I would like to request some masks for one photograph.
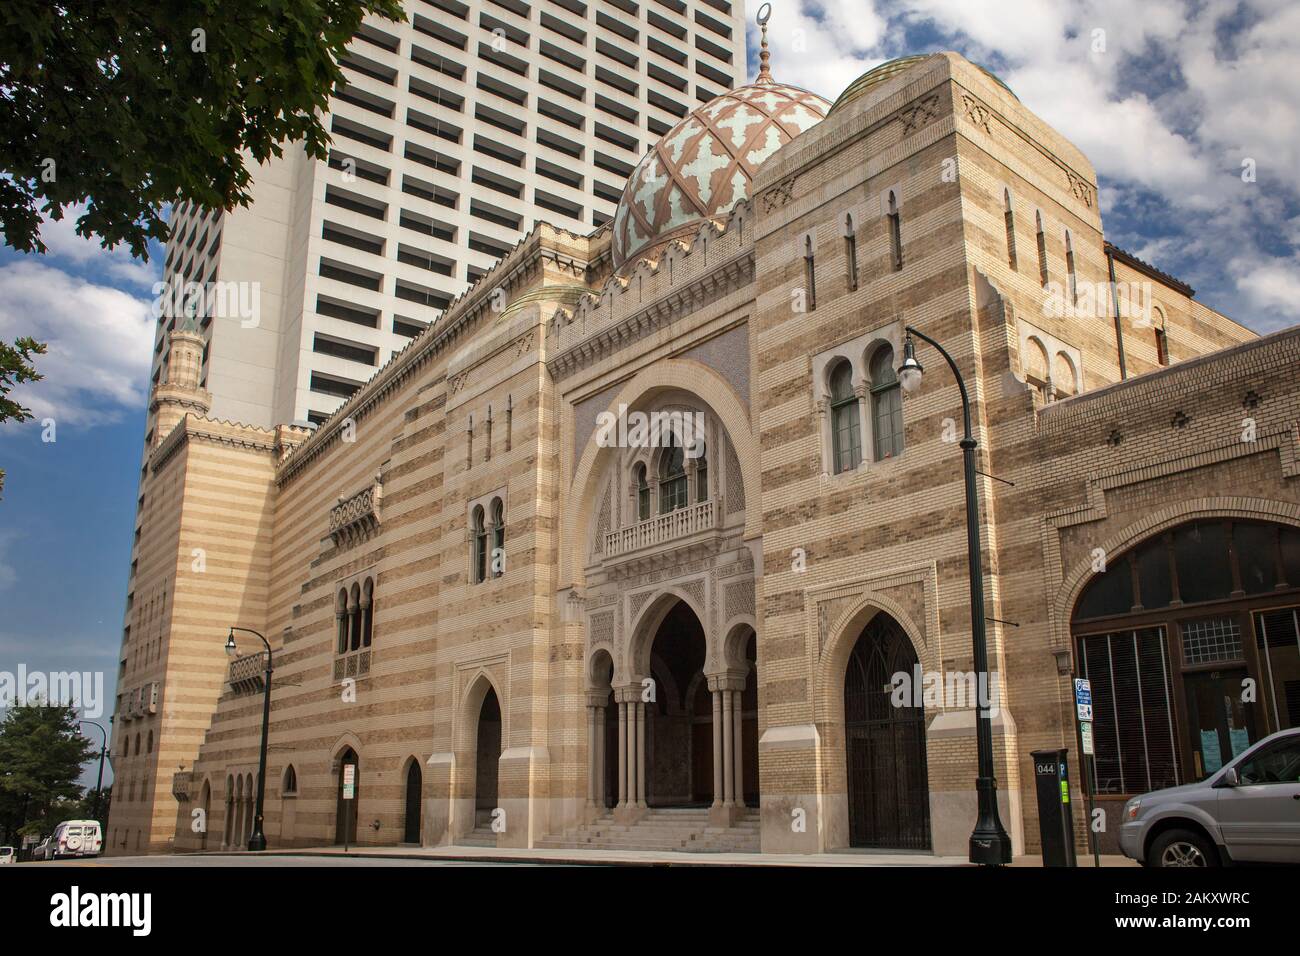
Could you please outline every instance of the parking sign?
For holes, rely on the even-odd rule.
[[[1090,685],[1090,681],[1086,679],[1074,679],[1077,716],[1077,720],[1090,722],[1093,720],[1092,701]]]

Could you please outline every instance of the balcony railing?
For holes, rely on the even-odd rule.
[[[371,663],[371,650],[367,648],[359,651],[355,651],[343,656],[335,657],[333,671],[333,677],[336,682],[348,678],[357,678],[366,676],[370,673]]]
[[[173,797],[180,801],[184,802],[190,800],[191,789],[193,781],[193,775],[192,771],[181,771],[173,773],[172,790]]]
[[[262,690],[264,685],[264,675],[266,664],[266,655],[264,651],[235,657],[228,666],[228,681],[234,690],[245,693]]]
[[[656,516],[628,527],[609,532],[605,535],[605,556],[611,557],[676,540],[700,532],[715,528],[717,510],[715,500],[708,500]]]

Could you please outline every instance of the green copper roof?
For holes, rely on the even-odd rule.
[[[926,59],[932,54],[906,56],[887,61],[866,72],[847,87],[831,107],[830,114],[834,112],[845,104],[867,95],[872,89]],[[983,67],[979,67],[984,73],[1014,96],[1014,92],[997,76]]]

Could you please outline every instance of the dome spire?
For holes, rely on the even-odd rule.
[[[769,64],[770,56],[767,38],[767,26],[771,13],[771,3],[764,3],[760,8],[756,18],[761,30],[761,41],[759,57],[760,61],[760,66],[758,74],[755,80],[755,85],[767,85],[775,83],[771,73]]]

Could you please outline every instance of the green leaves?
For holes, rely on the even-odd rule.
[[[248,160],[255,164],[280,153],[283,142],[302,142],[311,156],[324,156],[328,137],[318,118],[341,74],[336,62],[367,13],[398,20],[405,18],[399,0],[175,0],[167,5],[131,0],[105,4],[51,4],[46,0],[7,0],[0,15],[0,166],[0,226],[8,245],[23,251],[46,251],[38,233],[41,212],[56,216],[66,205],[87,202],[77,232],[97,234],[106,247],[126,241],[134,255],[147,260],[147,243],[168,237],[161,208],[180,199],[230,209],[250,202]]]
[[[83,764],[97,751],[97,747],[79,733],[77,712],[69,707],[11,706],[0,724],[0,817],[9,832],[47,833],[58,820],[53,818],[72,801],[78,800],[83,794],[77,782]]]
[[[32,417],[29,410],[8,397],[10,391],[17,384],[38,381],[43,377],[31,363],[32,356],[46,353],[46,346],[29,337],[19,337],[12,347],[0,341],[0,423],[11,419],[18,422],[26,421]]]

